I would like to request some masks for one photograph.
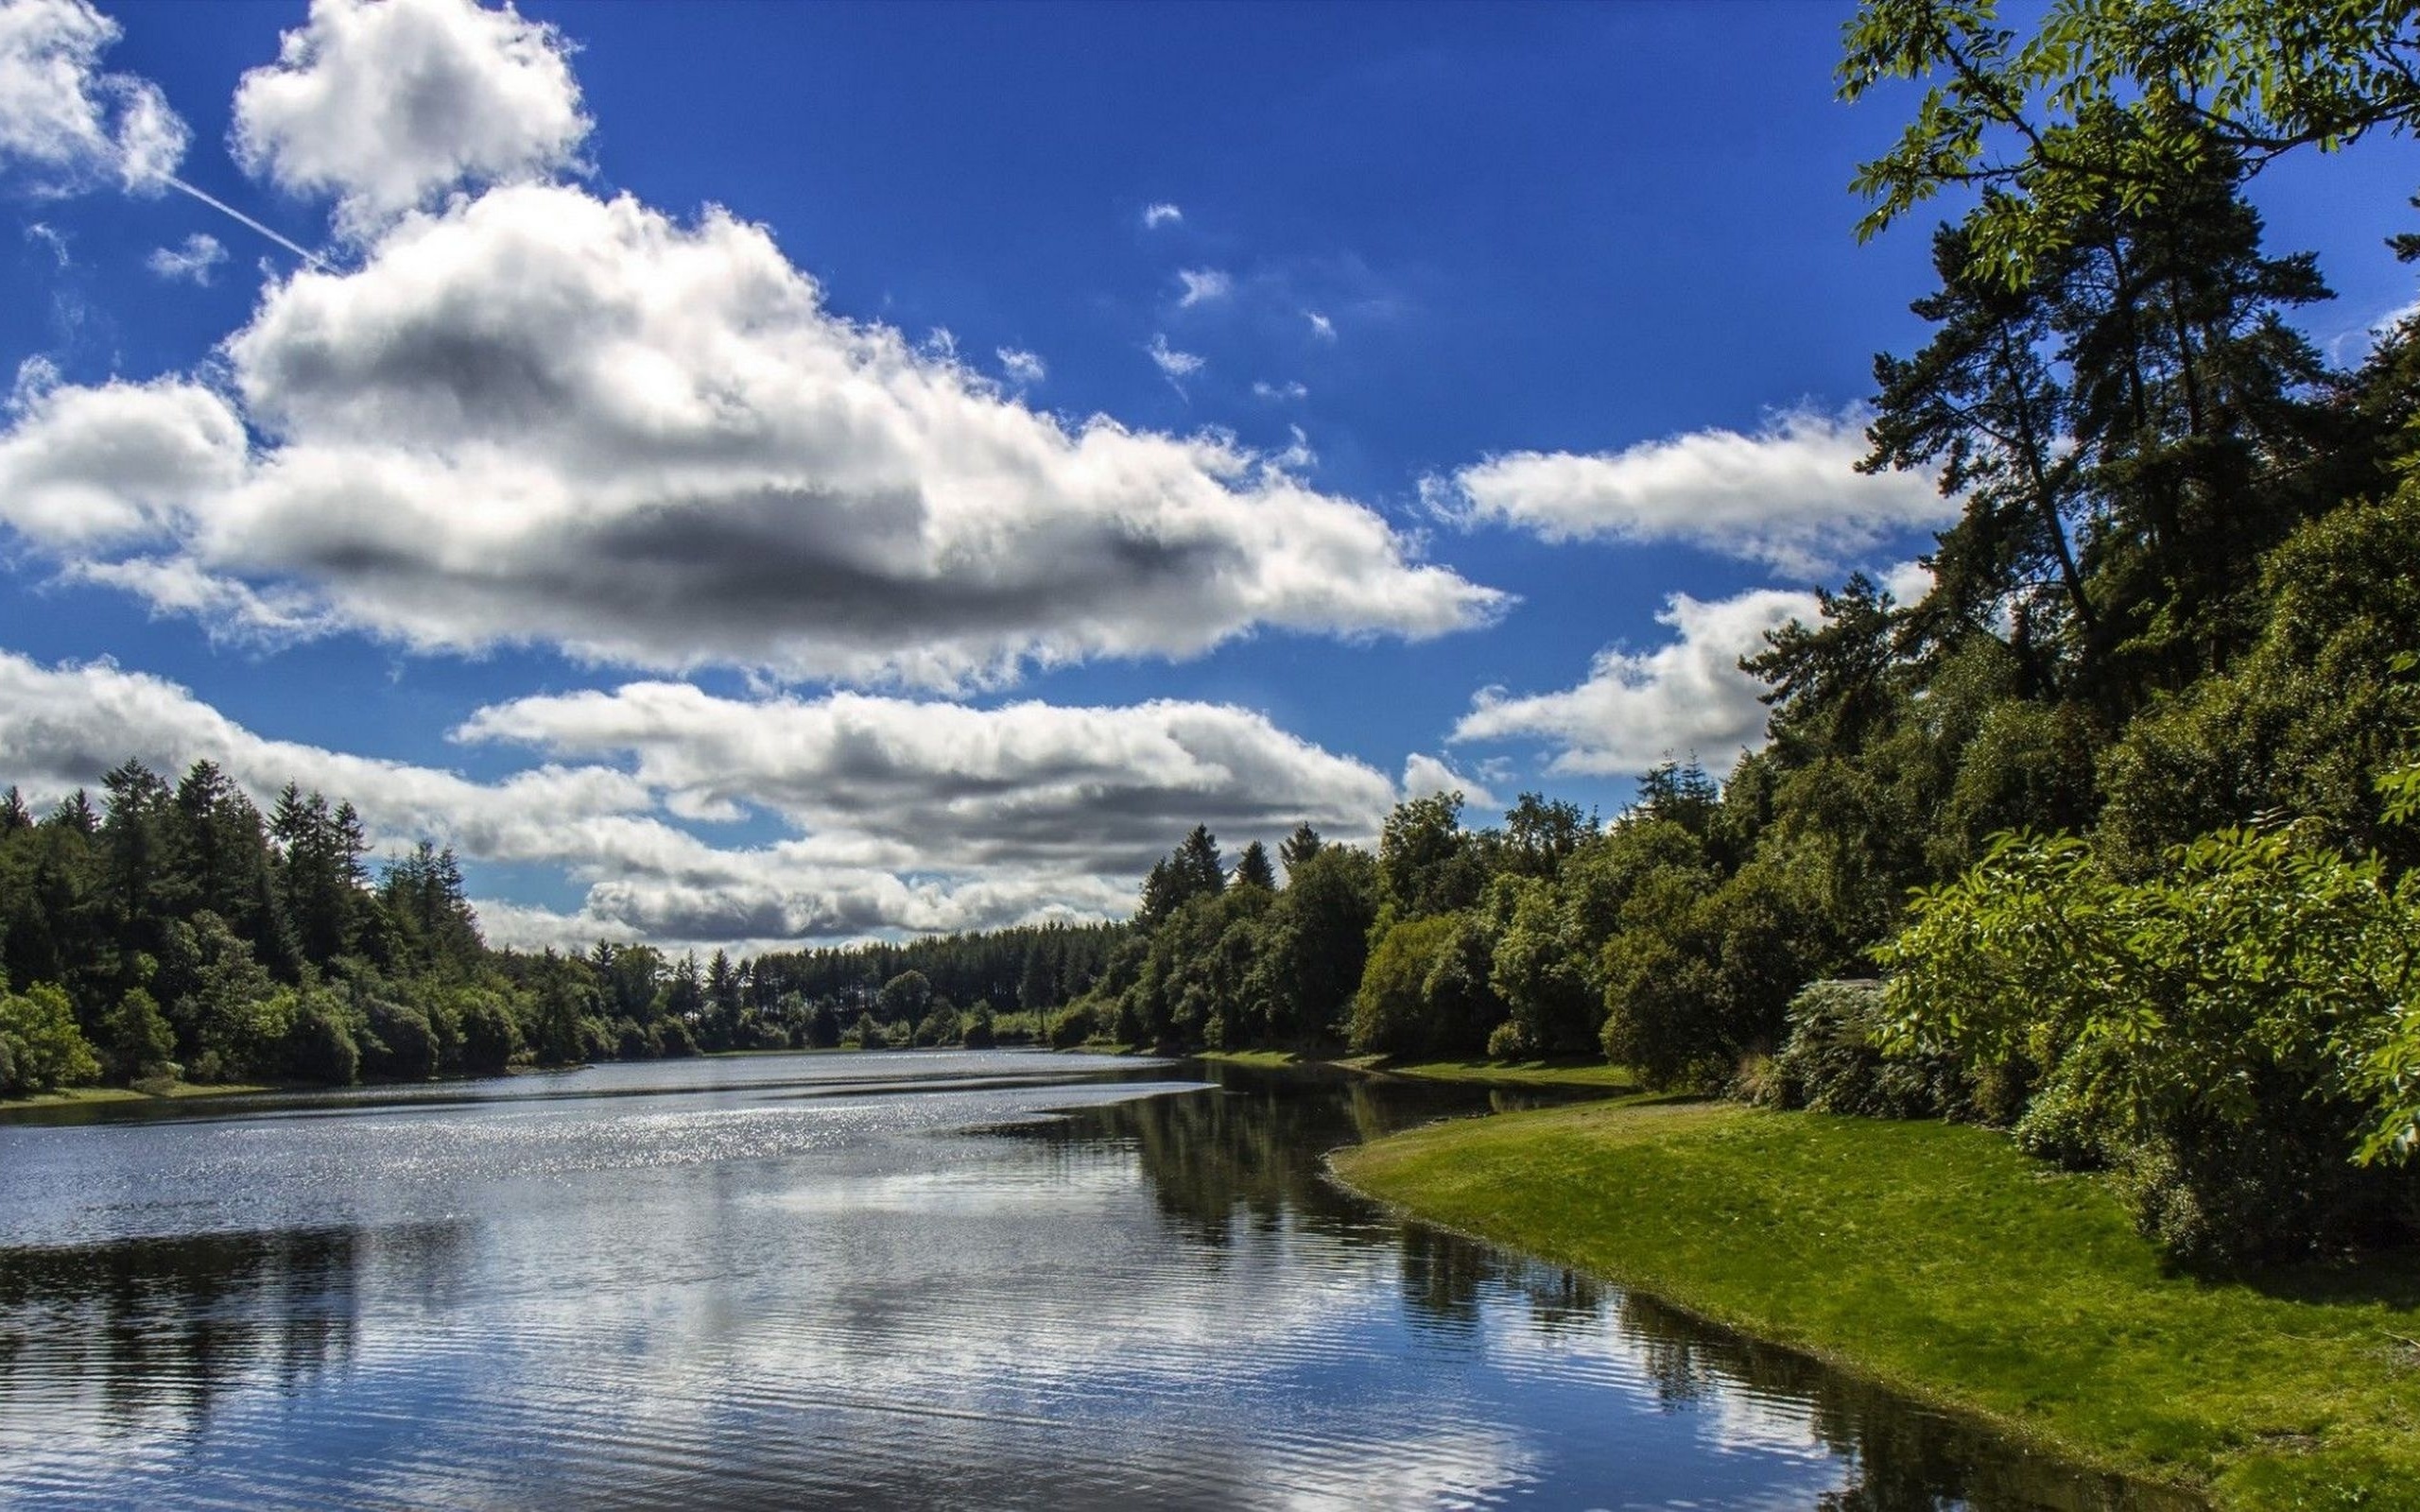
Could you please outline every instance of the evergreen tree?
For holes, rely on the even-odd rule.
[[[1274,869],[1261,842],[1254,840],[1250,842],[1239,857],[1234,878],[1235,884],[1274,890],[1277,884]]]

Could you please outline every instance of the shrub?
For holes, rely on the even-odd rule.
[[[1046,1042],[1052,1049],[1069,1049],[1084,1043],[1097,1032],[1097,1022],[1091,1009],[1080,1002],[1067,1006],[1049,1016],[1046,1028]]]
[[[1914,1055],[1886,1057],[1882,1048],[1886,1027],[1885,995],[1878,981],[1831,980],[1809,985],[1792,999],[1788,1009],[1789,1032],[1780,1051],[1762,1067],[1756,1087],[1739,1089],[1751,1100],[1772,1106],[1861,1116],[1903,1119],[1949,1115],[1962,1110],[1969,1103],[1956,1064],[1945,1057]]]
[[[100,1031],[109,1071],[112,1076],[131,1083],[172,1062],[175,1051],[175,1034],[150,993],[139,987],[129,990],[104,1020]]]
[[[350,1085],[357,1079],[361,1054],[338,1005],[323,993],[314,993],[298,1005],[281,1044],[282,1070],[298,1080],[333,1085]]]
[[[2041,1070],[2017,1136],[2029,1147],[2074,1164],[2109,1164],[2141,1228],[2182,1258],[2204,1263],[2278,1257],[2405,1230],[2420,1212],[2420,1179],[2408,1164],[2420,1130],[2420,876],[2391,882],[2376,858],[2354,859],[2287,831],[2229,830],[2170,851],[2165,873],[2136,884],[2118,880],[2077,839],[2005,836],[1963,878],[1916,896],[1909,927],[1882,954],[1899,971],[1888,989],[1883,1036],[1893,1053],[1940,1057],[1972,1078],[2031,1065]]]
[[[411,1007],[374,998],[366,1005],[368,1035],[361,1043],[362,1067],[368,1074],[385,1079],[406,1081],[424,1080],[436,1074],[440,1061],[440,1046],[434,1030],[424,1016]]]
[[[8,1082],[0,1091],[39,1092],[96,1081],[101,1074],[98,1059],[78,1026],[71,1003],[60,987],[38,983],[20,994],[0,990],[0,1042],[7,1045],[11,1064]]]
[[[520,1029],[510,1014],[493,998],[481,995],[463,1005],[459,1018],[462,1069],[473,1075],[491,1075],[504,1073],[520,1048]]]

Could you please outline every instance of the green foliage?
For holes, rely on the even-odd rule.
[[[475,1075],[495,1075],[507,1070],[521,1048],[521,1034],[512,1013],[491,994],[475,994],[458,1015],[461,1040],[460,1063],[465,1073]]]
[[[2026,1127],[2035,1149],[2117,1167],[2144,1229],[2185,1258],[2227,1261],[2394,1233],[2420,1220],[2420,1185],[2399,1161],[2412,1153],[2417,1130],[2407,1054],[2420,998],[2420,883],[2289,832],[2229,830],[2175,850],[2162,873],[2140,883],[2118,879],[2080,839],[2009,836],[1967,875],[1919,895],[1907,931],[1881,954],[1898,971],[1889,990],[1892,1047],[1946,1058],[1965,1074],[2037,1084],[2043,1110]]]
[[[343,1002],[337,995],[323,988],[300,995],[293,1001],[280,1048],[281,1073],[293,1079],[333,1085],[349,1085],[357,1079],[361,1057]]]
[[[1409,919],[1387,928],[1373,950],[1353,1006],[1349,1040],[1356,1050],[1413,1057],[1470,1055],[1486,1047],[1491,1031],[1505,1018],[1505,1007],[1488,982],[1494,951],[1484,921],[1472,913],[1455,912]]]
[[[176,1036],[152,995],[140,987],[128,989],[100,1025],[99,1046],[110,1076],[129,1083],[159,1074],[175,1062]]]
[[[2405,130],[2420,113],[2420,41],[2400,0],[2054,0],[2029,38],[1998,25],[1992,0],[1867,0],[1848,28],[1839,77],[1843,97],[1854,100],[1893,80],[1933,80],[1893,149],[1860,167],[1853,186],[1874,204],[1859,232],[1870,236],[1945,189],[1984,190],[1972,222],[1978,264],[2014,284],[2068,245],[2071,225],[2103,206],[2144,215],[2173,208],[2170,187],[2222,154],[2260,162],[2308,144],[2334,150],[2375,129]]]
[[[1884,1056],[1890,1026],[1881,983],[1870,980],[1831,980],[1809,984],[1789,1004],[1789,1035],[1763,1074],[1754,1102],[1771,1107],[1871,1117],[1905,1119],[1945,1115],[1965,1109],[1971,1097],[1957,1065],[1945,1057]]]
[[[1454,792],[1406,800],[1390,813],[1381,832],[1378,858],[1381,906],[1391,918],[1417,919],[1475,905],[1487,880],[1488,867],[1481,841],[1460,825],[1463,795]]]
[[[55,984],[37,983],[19,994],[0,988],[0,1046],[5,1046],[8,1082],[0,1083],[0,1092],[44,1091],[98,1081],[101,1072],[99,1060],[78,1027],[68,995]]]

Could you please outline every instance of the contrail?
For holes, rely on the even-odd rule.
[[[317,271],[333,271],[331,266],[319,254],[300,245],[257,220],[172,174],[164,173],[160,176],[165,183],[231,217],[299,256]]]

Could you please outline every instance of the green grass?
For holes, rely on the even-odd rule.
[[[1285,1050],[1202,1052],[1197,1058],[1231,1064],[1269,1067],[1327,1064],[1358,1071],[1441,1080],[1525,1085],[1582,1087],[1623,1093],[1638,1091],[1634,1074],[1629,1070],[1596,1060],[1533,1060],[1512,1062],[1474,1059],[1407,1062],[1377,1056],[1330,1057]]]
[[[1370,1068],[1392,1074],[1436,1079],[1530,1085],[1582,1087],[1620,1092],[1634,1092],[1639,1089],[1634,1074],[1627,1068],[1595,1060],[1531,1060],[1512,1062],[1470,1059],[1401,1063],[1382,1060],[1371,1063]]]
[[[1425,1218],[1600,1274],[1753,1334],[1812,1351],[1921,1396],[1979,1412],[2074,1458],[2205,1488],[2222,1506],[2411,1508],[2420,1498],[2420,1256],[2280,1271],[2235,1282],[2194,1280],[2168,1269],[2099,1179],[2052,1172],[1984,1129],[1634,1100],[1429,1125],[1337,1155],[1336,1168],[1350,1184]]]
[[[164,1087],[147,1086],[142,1089],[120,1087],[75,1087],[0,1099],[0,1110],[175,1100],[270,1091],[277,1089],[266,1084],[195,1084],[178,1081]]]

